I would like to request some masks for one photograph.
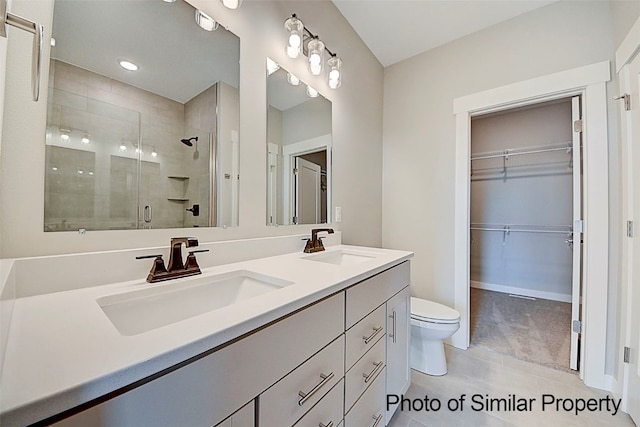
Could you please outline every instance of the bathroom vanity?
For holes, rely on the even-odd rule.
[[[340,245],[312,255],[299,252],[204,268],[202,275],[153,285],[138,280],[16,299],[3,372],[2,426],[24,425],[44,420],[57,426],[244,426],[279,427],[296,425],[357,427],[386,425],[395,408],[387,412],[385,394],[403,394],[409,386],[409,308],[410,252],[364,248]],[[215,309],[182,308],[193,302],[184,296],[205,290],[198,300],[205,299],[230,283],[240,283],[233,301]],[[164,299],[183,305],[172,310],[158,306],[156,311],[182,313],[182,319],[158,322],[151,311],[147,314],[135,304],[153,304]],[[28,348],[36,340],[44,351],[31,355]],[[272,286],[271,290],[253,295],[251,287]],[[41,317],[51,309],[51,319]]]

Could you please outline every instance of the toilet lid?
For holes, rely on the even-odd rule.
[[[417,320],[430,321],[436,323],[455,323],[459,321],[460,315],[456,310],[441,304],[415,297],[411,297],[411,317]]]

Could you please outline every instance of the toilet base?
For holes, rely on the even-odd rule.
[[[411,351],[410,364],[411,368],[426,374],[434,376],[441,376],[447,374],[446,360],[443,341],[442,339],[432,340],[425,340],[424,337],[416,337],[412,336],[411,344]],[[412,335],[414,331],[412,329]]]

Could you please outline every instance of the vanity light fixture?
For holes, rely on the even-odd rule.
[[[242,2],[242,0],[221,0],[222,4],[226,7],[233,10],[237,9],[241,6]]]
[[[309,97],[313,98],[318,97],[319,94],[317,90],[316,90],[310,86],[307,86],[306,92]]]
[[[329,87],[332,89],[337,89],[341,84],[341,66],[342,62],[340,58],[335,55],[332,55],[327,62],[328,68],[329,66],[328,81]]]
[[[125,143],[123,142],[122,141],[119,147],[119,150],[123,152],[126,151],[127,151],[127,147]]]
[[[67,129],[62,129],[61,127],[60,131],[61,133],[60,137],[63,141],[67,142],[70,140],[70,136],[71,130]]]
[[[301,50],[307,56],[310,73],[317,76],[322,73],[324,65],[324,52],[326,51],[330,57],[327,63],[329,70],[328,80],[330,88],[337,89],[341,84],[341,69],[342,61],[337,55],[327,48],[324,42],[315,34],[310,31],[294,13],[285,22],[285,28],[289,35],[287,47],[287,53],[290,58],[297,58]]]
[[[291,17],[286,20],[284,25],[285,29],[288,33],[288,39],[286,51],[288,56],[291,58],[297,58],[302,50],[302,46],[304,31],[304,26],[301,20],[296,17],[296,14],[292,14]]]
[[[300,79],[291,73],[287,73],[287,79],[290,84],[294,86],[298,86],[300,83]]]
[[[320,75],[323,67],[323,63],[325,44],[319,38],[315,37],[309,41],[307,46],[308,50],[308,54],[309,68],[310,72],[314,75]]]
[[[86,145],[90,143],[90,139],[88,134],[86,134],[82,137],[81,142]]]
[[[153,157],[157,157],[158,155],[158,154],[155,148],[154,147],[151,153],[152,158]]]
[[[212,18],[203,12],[199,9],[195,9],[195,19],[197,24],[203,29],[207,31],[215,31],[218,27],[218,23]]]
[[[129,71],[136,71],[140,68],[137,65],[129,61],[125,60],[119,60],[119,65],[123,68]]]

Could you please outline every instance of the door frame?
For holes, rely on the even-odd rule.
[[[287,225],[293,224],[292,218],[293,206],[293,196],[292,173],[294,162],[293,157],[301,155],[308,154],[323,150],[326,150],[326,159],[327,163],[326,167],[327,177],[327,225],[331,222],[331,174],[332,163],[331,154],[331,149],[332,143],[331,134],[327,134],[321,136],[295,143],[282,146],[283,158],[283,223]]]
[[[633,251],[633,243],[631,239],[623,236],[621,259],[621,299],[619,320],[620,330],[617,346],[618,352],[624,347],[630,347],[631,339],[631,333],[632,311],[630,295],[633,287],[632,275],[640,273],[640,271],[634,271],[631,259]],[[616,51],[615,60],[615,70],[619,77],[619,86],[622,96],[622,83],[626,90],[629,86],[628,66],[640,53],[640,18],[638,18]],[[626,220],[632,219],[637,222],[638,212],[634,215],[632,203],[633,199],[632,179],[630,179],[630,171],[633,166],[630,162],[630,158],[625,155],[628,151],[629,139],[627,131],[627,122],[623,112],[620,117],[621,142],[622,156],[623,161],[621,174],[622,192],[621,219],[624,225]],[[614,384],[614,394],[622,397],[622,410],[628,413],[629,393],[629,377],[632,373],[628,363],[619,363],[617,375],[618,382]]]
[[[503,86],[454,99],[453,109],[456,125],[456,146],[454,196],[454,295],[455,309],[461,313],[460,330],[450,339],[453,345],[462,349],[468,348],[470,335],[469,326],[469,273],[470,163],[471,117],[479,115],[581,94],[584,103],[583,118],[584,127],[583,140],[583,193],[584,247],[583,306],[585,316],[583,320],[581,355],[583,370],[579,373],[586,385],[602,389],[610,389],[609,377],[605,373],[605,361],[607,330],[607,310],[602,310],[607,304],[608,294],[609,220],[607,96],[605,83],[611,80],[609,61],[605,61]]]

